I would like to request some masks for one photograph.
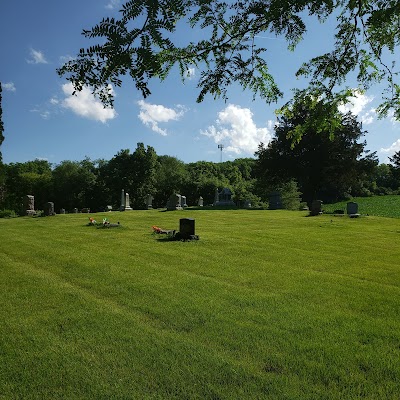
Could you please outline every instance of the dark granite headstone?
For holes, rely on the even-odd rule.
[[[272,210],[282,209],[283,208],[282,203],[281,194],[278,192],[271,192],[269,196],[269,209]]]
[[[190,237],[195,235],[195,221],[194,219],[186,218],[182,218],[184,219],[180,219],[180,231],[179,229],[180,234],[183,239],[190,239]]]
[[[347,214],[349,215],[358,214],[358,203],[354,202],[348,202],[347,205]]]
[[[46,202],[44,209],[45,207],[44,212],[45,216],[51,216],[55,215],[54,208],[54,203],[52,202]]]
[[[310,211],[310,215],[314,216],[322,214],[322,206],[323,202],[320,200],[314,200],[312,203],[311,209]]]

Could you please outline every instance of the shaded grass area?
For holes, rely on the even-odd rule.
[[[150,210],[95,215],[98,221],[105,215],[112,222],[121,221],[122,228],[100,229],[86,226],[87,216],[79,214],[40,218],[22,218],[0,221],[0,399],[111,399],[398,399],[400,383],[400,222],[396,219],[369,217],[359,219],[333,218],[327,215],[307,218],[303,212],[230,210],[161,212]],[[152,235],[153,224],[166,229],[179,229],[179,218],[195,218],[199,242],[174,242],[162,240],[160,235]]]
[[[357,202],[359,206],[359,211],[361,214],[365,214],[377,216],[400,218],[400,195],[388,195],[384,196],[363,197],[355,198],[351,201]],[[347,201],[323,205],[324,212],[328,212],[332,213],[336,210],[346,210]]]

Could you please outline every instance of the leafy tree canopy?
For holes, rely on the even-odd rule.
[[[347,193],[353,192],[359,185],[361,179],[366,175],[370,175],[378,162],[375,153],[366,154],[366,142],[358,142],[364,134],[361,125],[351,113],[342,114],[331,105],[326,105],[324,100],[319,100],[310,96],[296,98],[291,106],[286,109],[275,128],[275,136],[268,146],[260,145],[257,153],[258,157],[256,168],[260,187],[264,186],[266,190],[294,179],[298,182],[299,188],[303,195],[303,200],[309,202],[318,198],[328,202],[340,199]],[[292,136],[297,129],[301,130],[302,140],[294,146]],[[321,110],[325,110],[327,113],[321,124]]]
[[[123,3],[119,18],[105,18],[91,29],[82,31],[85,37],[99,40],[99,44],[81,50],[75,60],[68,62],[57,71],[61,75],[66,75],[78,92],[86,85],[90,86],[106,106],[112,106],[113,100],[110,83],[120,87],[122,75],[129,74],[144,97],[150,96],[149,81],[153,78],[165,79],[173,66],[177,65],[184,80],[190,67],[196,66],[202,71],[198,83],[199,94],[196,101],[201,102],[207,94],[218,97],[226,98],[229,85],[235,82],[269,102],[276,101],[282,94],[269,70],[266,49],[257,45],[254,40],[255,36],[266,33],[284,38],[290,50],[294,49],[307,31],[306,19],[314,18],[323,23],[330,17],[337,19],[333,48],[328,52],[312,59],[300,68],[296,75],[310,78],[310,91],[316,90],[331,99],[342,86],[348,74],[355,71],[361,88],[366,90],[371,84],[383,81],[387,83],[379,111],[384,116],[390,109],[394,110],[396,118],[400,120],[400,86],[395,79],[397,75],[394,55],[400,41],[400,2],[396,0],[250,0],[243,1],[200,0],[131,0]],[[181,44],[184,39],[178,29],[182,24],[203,28],[200,40]]]

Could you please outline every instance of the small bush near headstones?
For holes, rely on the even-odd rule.
[[[13,218],[18,217],[14,210],[8,210],[4,209],[6,210],[0,210],[0,218]]]

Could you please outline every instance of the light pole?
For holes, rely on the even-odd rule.
[[[222,164],[222,153],[224,146],[223,144],[218,144],[218,149],[222,150],[221,151],[220,161]]]

